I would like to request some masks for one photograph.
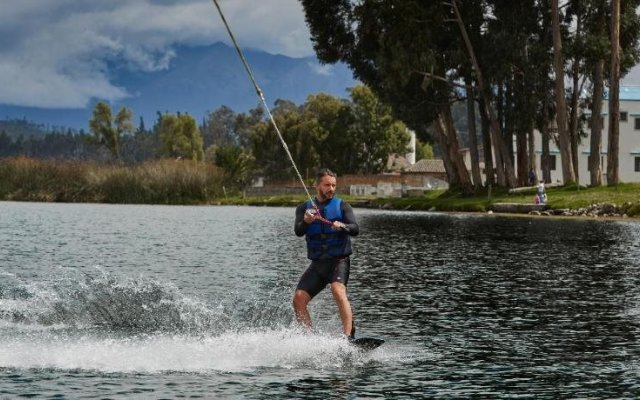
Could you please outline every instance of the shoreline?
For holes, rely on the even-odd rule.
[[[558,210],[549,208],[543,213],[505,212],[498,212],[491,210],[484,211],[464,210],[440,210],[433,207],[428,209],[407,207],[395,207],[386,203],[382,205],[378,204],[372,204],[366,201],[349,201],[353,208],[389,211],[405,211],[423,213],[434,213],[439,214],[462,215],[490,216],[516,218],[537,218],[571,220],[598,221],[613,221],[640,222],[640,215],[629,216],[627,215],[609,215],[605,216],[591,215],[583,215],[575,214],[569,215],[557,214]],[[271,201],[255,202],[257,201],[240,201],[236,202],[227,200],[189,204],[141,203],[128,203],[84,202],[62,202],[34,200],[0,199],[0,202],[56,204],[82,204],[105,205],[161,206],[198,207],[217,206],[258,207],[295,207],[304,201],[302,200],[292,200],[275,202]]]

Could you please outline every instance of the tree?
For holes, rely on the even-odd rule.
[[[459,31],[453,35],[451,26],[445,22],[450,16],[440,2],[411,1],[395,2],[366,1],[354,2],[339,0],[324,2],[301,0],[317,56],[321,61],[331,63],[342,61],[348,64],[356,77],[369,86],[382,101],[391,105],[394,115],[410,126],[419,134],[423,134],[429,124],[435,124],[450,184],[472,191],[471,181],[458,149],[458,140],[451,116],[452,84],[456,77],[447,77],[448,71],[453,71],[460,61]]]
[[[433,147],[428,143],[424,143],[418,140],[416,140],[416,161],[418,161],[422,159],[432,159],[434,158]]]
[[[165,113],[160,116],[158,129],[162,144],[162,154],[168,156],[176,158],[180,157],[197,161],[202,161],[204,156],[202,136],[197,126],[195,119],[187,114],[176,114]]]
[[[310,172],[323,165],[331,168],[340,174],[376,173],[381,172],[386,164],[388,155],[394,153],[406,153],[409,137],[406,126],[392,116],[390,107],[384,103],[366,86],[360,85],[350,89],[351,101],[324,94],[311,95],[301,107],[289,101],[277,100],[272,111],[276,124],[301,174],[308,177]],[[262,173],[267,177],[277,179],[285,179],[294,175],[293,167],[285,154],[279,139],[270,121],[262,120],[251,127],[250,145],[251,151]]]
[[[351,173],[357,170],[355,160],[352,156],[357,145],[350,137],[350,130],[354,117],[351,104],[348,100],[338,98],[328,94],[320,93],[310,95],[303,106],[304,119],[315,122],[314,128],[318,130],[315,134],[319,140],[317,151],[319,158],[319,165],[329,166],[339,174]]]
[[[216,147],[214,163],[224,170],[226,184],[241,190],[245,188],[250,181],[251,175],[253,171],[253,165],[255,160],[251,154],[241,147],[236,145],[222,145]]]
[[[228,107],[223,105],[213,112],[209,112],[206,117],[206,122],[203,127],[202,131],[204,142],[204,147],[208,147],[211,145],[223,146],[224,145],[235,145],[240,143],[235,132],[236,113]]]
[[[608,144],[607,167],[607,185],[611,186],[619,184],[619,120],[620,116],[619,101],[620,69],[620,0],[612,0],[611,5],[612,9],[611,14],[611,60],[609,82],[610,82],[609,101],[609,121]]]
[[[272,110],[272,114],[282,136],[299,170],[303,171],[316,168],[319,160],[316,149],[319,146],[314,134],[318,131],[314,128],[315,121],[304,118],[300,108],[290,101],[278,100]],[[256,160],[256,165],[260,166],[261,171],[265,176],[276,179],[284,179],[295,176],[292,166],[270,121],[261,121],[253,126],[250,139],[252,153]]]
[[[590,186],[602,186],[602,165],[601,161],[602,147],[602,131],[603,127],[602,106],[604,98],[604,82],[606,59],[610,49],[610,39],[607,30],[607,15],[606,0],[594,0],[589,2],[587,9],[594,9],[587,13],[585,24],[585,57],[586,71],[593,85],[591,91],[590,146],[590,152],[588,160],[588,168],[590,172]]]
[[[94,141],[106,147],[112,155],[114,159],[120,159],[120,142],[122,135],[133,131],[132,118],[132,113],[127,107],[122,107],[117,114],[114,121],[112,114],[111,107],[106,103],[101,101],[94,106],[93,115],[89,122],[90,130],[93,136]]]
[[[469,59],[473,68],[480,95],[483,99],[484,111],[489,123],[496,159],[499,166],[497,170],[498,184],[504,186],[508,185],[512,187],[516,185],[511,154],[507,152],[507,147],[501,139],[502,133],[494,111],[492,107],[488,90],[485,84],[483,74],[470,39],[456,0],[452,0],[451,5],[467,51]]]
[[[253,127],[263,119],[265,115],[265,111],[261,105],[258,105],[257,107],[250,110],[246,113],[240,113],[236,115],[233,127],[239,146],[248,147],[250,144],[250,139]]]
[[[348,136],[351,142],[355,145],[354,152],[350,154],[355,163],[358,172],[369,174],[382,172],[389,155],[395,153],[406,154],[410,138],[405,125],[400,121],[394,119],[391,114],[391,108],[379,100],[369,88],[364,85],[360,85],[349,89],[351,100],[353,117]]]
[[[551,0],[552,11],[553,43],[555,86],[556,118],[558,134],[558,146],[560,151],[563,176],[563,180],[565,184],[575,182],[575,177],[572,160],[571,145],[568,130],[567,112],[565,94],[565,87],[564,82],[565,78],[564,69],[564,58],[562,52],[562,41],[558,0]]]

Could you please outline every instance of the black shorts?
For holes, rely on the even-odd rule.
[[[349,279],[350,265],[350,259],[347,257],[341,259],[325,261],[312,261],[310,265],[300,279],[296,289],[305,291],[313,298],[329,284],[335,282],[339,282],[347,285]]]

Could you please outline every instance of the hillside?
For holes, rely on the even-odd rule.
[[[20,137],[24,138],[24,139],[32,137],[41,137],[52,131],[59,131],[58,127],[49,126],[32,122],[25,119],[4,119],[0,121],[0,133],[5,133],[10,138],[15,140]]]

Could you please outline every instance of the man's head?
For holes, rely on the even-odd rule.
[[[336,180],[337,175],[329,169],[321,169],[316,175],[316,182],[315,180],[317,199],[323,202],[333,198],[336,189],[337,179]]]

